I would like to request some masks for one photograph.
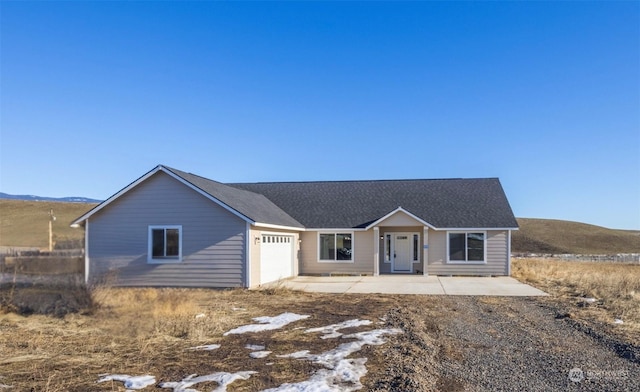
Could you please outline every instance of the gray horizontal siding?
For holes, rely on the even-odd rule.
[[[127,286],[235,287],[241,287],[244,283],[245,236],[246,222],[208,199],[163,173],[158,173],[120,197],[107,207],[90,218],[88,234],[89,244],[90,276],[91,280],[109,279],[112,284]],[[148,225],[182,225],[182,247],[183,259],[181,263],[147,264],[148,234]]]
[[[318,262],[318,232],[305,232],[301,233],[300,261],[299,274],[317,274],[346,273],[373,274],[374,262],[373,229],[365,232],[360,231],[354,232],[354,242],[353,257],[354,259],[352,263],[344,262]]]
[[[498,275],[496,276],[508,275],[508,265],[509,261],[508,252],[508,231],[487,231],[487,240],[486,244],[487,264],[447,264],[446,246],[447,236],[447,232],[441,231],[429,231],[429,262],[427,271],[429,275]]]

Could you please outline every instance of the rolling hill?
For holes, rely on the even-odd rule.
[[[54,241],[60,244],[64,242],[82,241],[85,231],[81,228],[71,228],[70,223],[96,205],[92,203],[68,202],[36,201],[0,199],[0,246],[31,247],[36,247],[47,250],[49,242],[48,232],[49,214],[52,209],[56,219],[52,224]]]
[[[512,233],[512,253],[547,253],[559,254],[563,253],[584,254],[606,254],[629,253],[640,253],[640,231],[611,229],[583,223],[568,221],[547,219],[517,218],[521,230]]]
[[[545,219],[517,218],[521,229],[512,233],[512,253],[558,253],[594,254],[640,253],[640,231],[610,229],[588,224],[568,221]],[[57,219],[53,222],[54,241],[58,243],[71,242],[82,244],[84,233],[83,228],[70,228],[70,222],[87,212],[96,205],[96,203],[37,201],[0,199],[0,246],[38,247],[44,249],[48,248],[48,232],[49,212],[52,208]]]

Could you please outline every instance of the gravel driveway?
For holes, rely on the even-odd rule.
[[[640,379],[640,351],[638,346],[625,344],[606,332],[606,327],[584,327],[567,317],[565,313],[554,301],[544,298],[450,297],[430,297],[430,301],[416,298],[416,307],[393,310],[387,317],[387,324],[405,329],[405,334],[397,339],[401,341],[384,353],[387,369],[370,388],[376,390],[426,391],[431,390],[464,391],[555,391],[559,390],[592,391],[638,391]]]

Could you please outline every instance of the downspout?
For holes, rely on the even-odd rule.
[[[85,284],[89,284],[89,268],[90,264],[89,251],[89,222],[88,218],[85,222],[85,236],[84,240],[85,244],[84,243],[85,248],[84,255],[84,266],[85,272],[84,270],[85,278]]]
[[[423,275],[428,277],[429,250],[429,236],[428,232],[429,228],[427,226],[423,226]]]
[[[250,223],[246,221],[245,242],[245,287],[250,289],[251,285],[251,260],[250,237]]]
[[[375,276],[379,276],[379,246],[380,242],[379,237],[379,227],[375,226],[373,231],[374,237],[374,262],[373,275]]]
[[[511,230],[508,230],[507,247],[507,276],[511,276]]]

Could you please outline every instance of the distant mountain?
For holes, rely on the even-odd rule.
[[[46,197],[31,195],[13,195],[0,192],[0,199],[20,200],[31,201],[46,201],[57,202],[80,203],[99,203],[102,201],[94,199],[82,197],[66,197],[58,198]]]

